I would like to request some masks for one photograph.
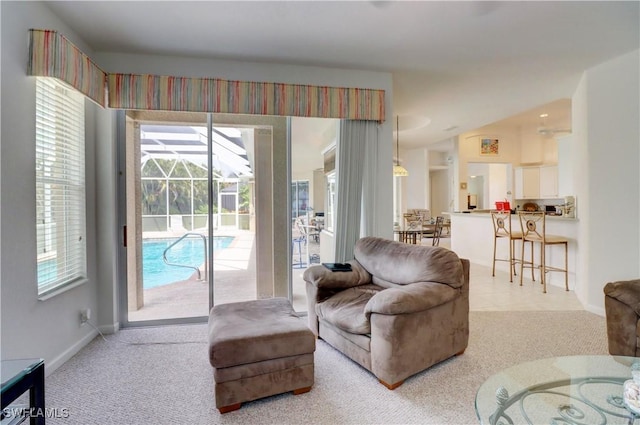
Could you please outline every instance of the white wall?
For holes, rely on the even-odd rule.
[[[575,142],[574,144],[573,136],[570,134],[557,138],[557,152],[558,174],[558,192],[559,196],[571,196],[575,195],[574,184],[574,162],[575,158],[574,149]]]
[[[449,211],[449,170],[434,170],[429,173],[430,177],[431,191],[431,201],[430,205],[431,215],[434,217],[439,215],[443,212]]]
[[[489,174],[489,179],[488,183],[489,191],[489,198],[487,207],[491,209],[495,207],[495,201],[500,201],[505,200],[512,201],[510,194],[508,192],[508,174],[511,168],[508,164],[488,164]]]
[[[640,51],[635,51],[602,64],[586,71],[573,98],[573,138],[577,154],[576,179],[577,207],[580,211],[580,266],[581,270],[579,296],[588,309],[597,312],[603,312],[604,300],[602,289],[607,282],[624,279],[636,279],[640,274],[640,226],[638,215],[640,208],[640,131],[638,121],[640,114]]]
[[[402,210],[403,212],[409,209],[430,209],[430,194],[429,171],[429,151],[425,148],[420,148],[403,151],[404,160],[400,163],[408,170],[409,175],[400,179],[403,185],[403,193],[406,201]]]
[[[87,252],[89,282],[45,301],[38,301],[36,274],[35,189],[35,78],[26,75],[28,52],[27,38],[29,28],[44,28],[57,30],[64,34],[83,50],[90,52],[90,48],[42,4],[34,2],[4,2],[0,3],[1,13],[1,58],[2,64],[1,83],[2,99],[1,122],[1,191],[2,195],[1,210],[2,254],[0,271],[1,293],[1,325],[2,335],[1,358],[44,357],[48,374],[96,336],[90,326],[80,326],[79,311],[88,307],[97,313],[97,249],[100,235],[96,229],[96,180],[94,155],[98,153],[95,143],[95,105],[87,100],[86,116]]]

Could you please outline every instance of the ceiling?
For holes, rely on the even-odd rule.
[[[332,67],[390,72],[393,78],[392,115],[400,117],[401,146],[408,148],[433,144],[560,99],[570,99],[584,70],[640,47],[640,1],[572,1],[566,2],[544,1],[522,2],[475,1],[471,2],[443,1],[230,1],[48,1],[47,5],[96,51],[172,55]],[[529,113],[521,117],[531,120]]]

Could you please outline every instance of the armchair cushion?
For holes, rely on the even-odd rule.
[[[316,312],[319,318],[325,320],[338,328],[351,333],[360,334],[369,334],[371,330],[369,318],[365,314],[365,307],[371,298],[380,292],[383,288],[377,286],[372,284],[368,284],[344,290],[316,305]]]
[[[365,307],[365,314],[368,320],[371,313],[375,313],[391,315],[416,313],[422,311],[427,310],[450,301],[459,296],[459,291],[443,284],[431,282],[420,282],[386,289],[372,296]]]
[[[435,282],[448,285],[453,288],[459,288],[464,284],[463,269],[459,258],[453,251],[440,247],[416,246],[374,237],[364,237],[357,242],[354,252],[355,257],[363,268],[374,277],[374,283],[383,286],[395,286],[388,283],[404,285],[417,282]]]

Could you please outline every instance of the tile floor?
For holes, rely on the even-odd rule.
[[[566,291],[560,287],[548,285],[546,294],[542,292],[542,286],[538,279],[534,282],[525,274],[522,287],[519,283],[519,278],[514,278],[514,282],[510,284],[508,271],[502,271],[496,270],[496,276],[492,277],[491,268],[472,263],[470,269],[470,311],[532,311],[555,310],[585,310],[573,291]],[[450,249],[450,239],[441,239],[440,245]]]
[[[584,310],[573,291],[565,291],[564,288],[548,285],[546,294],[542,293],[542,288],[539,281],[534,282],[525,276],[523,280],[523,286],[519,286],[519,279],[514,279],[514,283],[510,283],[508,272],[496,270],[496,277],[491,277],[491,268],[476,264],[471,264],[470,271],[470,311],[533,311],[556,310]],[[293,269],[292,275],[293,285],[293,300],[295,311],[306,311],[306,295],[302,275],[305,269]],[[450,248],[450,238],[441,238],[439,246]],[[423,243],[430,245],[431,239],[424,239]]]

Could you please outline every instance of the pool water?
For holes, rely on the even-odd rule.
[[[177,239],[155,239],[143,241],[142,255],[143,259],[143,288],[147,289],[183,280],[187,280],[195,273],[195,269],[189,268],[172,266],[165,264],[162,257],[164,250]],[[167,260],[171,263],[199,267],[205,263],[204,242],[201,238],[186,238],[171,248],[167,253]],[[216,236],[214,239],[214,252],[225,248],[230,245],[234,238],[225,236]]]

